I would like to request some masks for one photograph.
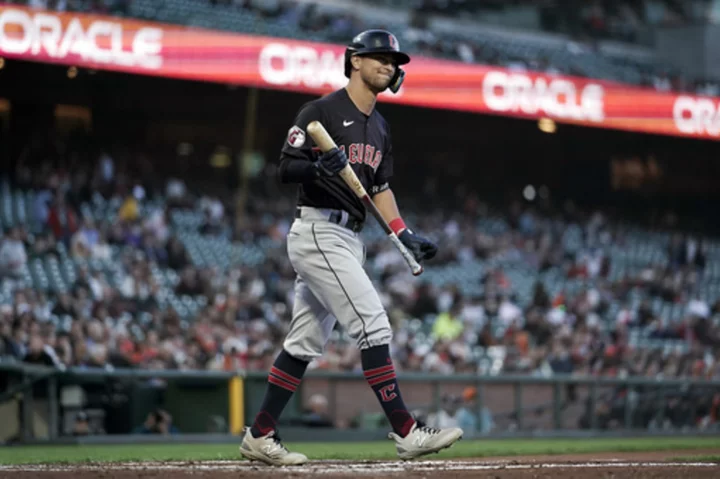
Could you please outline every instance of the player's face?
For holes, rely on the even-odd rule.
[[[360,73],[365,84],[372,90],[378,93],[387,89],[394,75],[397,68],[394,57],[390,54],[372,54],[372,55],[361,56]]]

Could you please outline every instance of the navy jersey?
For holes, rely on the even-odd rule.
[[[292,161],[315,161],[319,153],[312,150],[315,145],[307,130],[307,124],[316,120],[322,124],[340,149],[346,153],[349,163],[370,196],[374,195],[389,188],[389,181],[393,171],[393,159],[389,127],[383,117],[374,109],[369,116],[360,111],[351,100],[344,88],[303,105],[290,129],[282,150],[280,170],[281,174],[285,163]],[[298,190],[298,205],[346,210],[351,216],[364,221],[366,212],[361,201],[339,176],[337,175],[329,178],[324,177],[310,182],[300,183]]]

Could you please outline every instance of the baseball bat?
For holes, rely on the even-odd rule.
[[[340,176],[362,202],[366,208],[376,219],[393,244],[399,251],[407,263],[411,270],[413,275],[418,276],[423,272],[423,268],[417,261],[413,255],[399,239],[382,215],[370,197],[354,171],[348,163],[339,173]],[[338,147],[321,123],[317,121],[313,121],[307,125],[307,130],[317,145],[324,153],[332,149]]]

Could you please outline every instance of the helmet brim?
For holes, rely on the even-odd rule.
[[[363,56],[367,56],[375,54],[389,54],[393,56],[397,65],[404,65],[410,63],[410,58],[407,54],[395,50],[383,49],[375,49],[371,50],[367,49],[362,51],[353,53],[353,55]]]

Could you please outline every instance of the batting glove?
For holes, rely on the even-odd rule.
[[[345,152],[337,148],[333,148],[319,157],[317,161],[314,164],[321,176],[330,177],[335,175],[341,171],[348,163],[348,160]]]
[[[431,259],[437,254],[438,248],[433,242],[412,232],[410,229],[407,228],[402,231],[398,237],[400,240],[408,249],[413,255],[418,262]]]

